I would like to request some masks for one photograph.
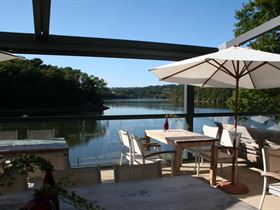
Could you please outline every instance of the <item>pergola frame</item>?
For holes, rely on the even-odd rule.
[[[245,43],[263,34],[273,30],[275,29],[279,29],[280,27],[280,16],[278,16],[268,21],[253,29],[227,42],[220,45],[219,48],[220,49],[225,49],[235,45],[240,45]]]
[[[49,35],[50,14],[51,2],[51,0],[32,0],[33,6],[34,25],[35,37],[36,40],[47,40]]]
[[[28,54],[60,55],[79,56],[103,57],[120,58],[147,59],[154,60],[165,60],[176,61],[218,51],[218,48],[205,47],[186,45],[151,42],[115,39],[95,38],[70,36],[48,35],[48,38],[36,40],[37,35],[26,33],[20,33],[0,32],[0,49],[6,51],[13,53]]]

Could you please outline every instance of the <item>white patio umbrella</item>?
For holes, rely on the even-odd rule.
[[[16,56],[12,54],[2,51],[0,51],[0,62],[10,60],[19,58],[20,59],[24,58],[20,56]]]
[[[238,100],[238,94],[239,88],[259,89],[280,87],[280,55],[247,48],[236,47],[232,47],[227,49],[197,57],[176,62],[151,69],[151,71],[163,81],[175,83],[185,84],[203,87],[211,87],[232,88],[236,88],[235,101],[234,129],[236,133],[237,122]],[[231,186],[237,185],[235,182],[235,164],[232,165],[232,175]],[[236,156],[236,143],[234,139],[234,144],[233,155]]]

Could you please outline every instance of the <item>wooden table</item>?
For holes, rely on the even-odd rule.
[[[182,154],[183,150],[192,147],[197,147],[205,145],[211,145],[211,153],[210,172],[209,174],[210,178],[210,183],[212,186],[216,184],[217,162],[217,148],[214,143],[219,140],[218,139],[185,130],[177,129],[171,129],[166,131],[162,130],[146,130],[145,133],[147,137],[157,140],[163,143],[173,145],[175,150],[175,157],[173,161],[172,168],[172,175],[179,176],[180,174],[180,169],[182,158]]]
[[[207,210],[239,210],[243,209],[250,210],[255,210],[257,209],[244,202],[215,188],[211,187],[207,184],[190,176],[175,176],[171,177],[163,177],[163,178],[138,181],[125,182],[95,185],[82,187],[78,187],[71,189],[89,201],[99,205],[107,210],[173,210]],[[27,192],[10,194],[0,196],[0,209],[18,210],[23,204],[31,198],[32,191]],[[60,210],[72,210],[76,209],[67,203],[60,201]]]

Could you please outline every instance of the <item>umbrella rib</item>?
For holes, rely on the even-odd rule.
[[[231,61],[232,63],[232,65],[236,75],[237,75],[237,70],[233,60]]]
[[[199,63],[189,67],[185,69],[179,71],[167,76],[162,78],[161,80],[165,80],[171,77],[181,73],[188,70],[193,68],[206,62],[207,61],[203,61]]]
[[[253,68],[249,70],[245,73],[242,75],[240,76],[242,77],[252,72],[253,71],[257,70],[258,68],[266,64],[268,64],[268,62],[264,61],[266,62],[264,62]]]
[[[225,61],[219,66],[218,67],[214,73],[209,77],[207,79],[202,85],[203,88],[211,78],[220,70],[221,70],[221,69],[223,66],[227,61],[228,60]],[[212,64],[208,62],[208,61],[206,62],[210,64]]]
[[[227,74],[235,78],[235,75],[222,65],[218,62],[216,60],[212,59],[214,62],[218,64],[218,66],[217,66],[213,64],[208,62],[209,64],[217,68],[220,66],[223,68],[220,70]],[[227,59],[223,64],[228,61]]]
[[[280,68],[268,62],[267,64],[277,69],[278,70],[280,70]]]
[[[256,88],[255,84],[252,78],[252,76],[249,71],[248,67],[254,62],[251,61],[248,66],[245,61],[243,61],[244,65],[243,69],[245,70],[242,70],[241,75],[242,78],[244,76],[242,75],[245,71],[247,69],[249,77],[254,88]]]
[[[248,72],[249,70],[250,65],[254,62],[252,61],[251,60],[248,64],[248,66],[245,61],[243,61],[244,65],[242,69],[240,74],[242,78],[244,72],[245,72],[247,68]]]

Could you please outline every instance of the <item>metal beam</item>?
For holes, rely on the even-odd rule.
[[[220,45],[219,48],[220,49],[225,49],[235,45],[240,45],[245,43],[261,35],[274,29],[276,29],[280,27],[280,16],[278,16],[268,21],[257,27],[227,42]]]
[[[186,116],[187,129],[190,131],[193,131],[194,113],[194,106],[195,108],[194,101],[194,86],[184,84],[184,111],[187,115]]]
[[[51,0],[33,0],[33,9],[34,23],[35,39],[38,40],[44,40],[48,39],[49,33],[50,14],[51,2]]]
[[[29,54],[59,55],[82,56],[103,57],[126,58],[143,59],[176,61],[185,59],[218,51],[217,48],[206,47],[174,44],[150,42],[126,40],[112,39],[94,38],[69,36],[49,35],[48,40],[34,40],[34,34],[20,33],[0,32],[0,49],[6,51],[14,53]]]

